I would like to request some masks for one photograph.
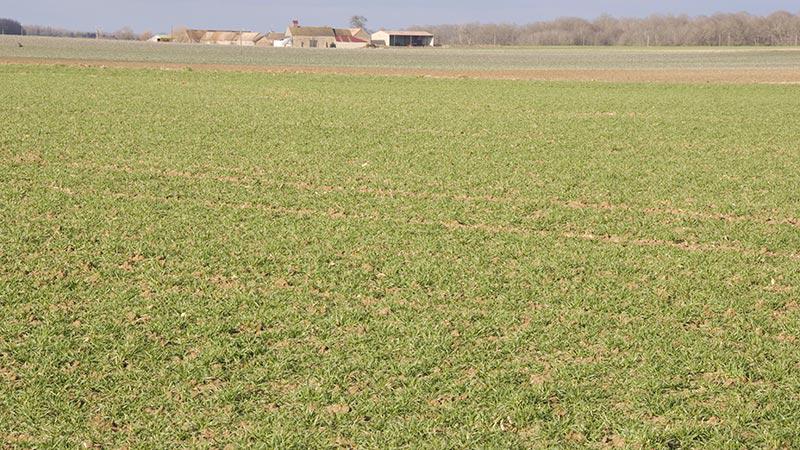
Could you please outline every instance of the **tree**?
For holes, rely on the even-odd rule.
[[[350,18],[350,24],[352,28],[361,28],[366,30],[366,27],[368,20],[367,18],[361,15],[355,15]]]
[[[119,30],[115,31],[112,35],[114,39],[121,40],[136,40],[137,37],[133,30],[129,27],[124,27]]]
[[[22,25],[18,21],[4,18],[0,18],[0,34],[11,35],[20,35],[24,34]]]
[[[153,37],[155,35],[150,31],[145,31],[139,35],[139,40],[143,41],[147,41]]]

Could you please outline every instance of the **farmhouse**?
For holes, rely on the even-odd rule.
[[[428,32],[422,31],[379,31],[372,34],[371,39],[374,45],[393,47],[421,47],[434,46],[434,35]]]
[[[286,38],[291,38],[291,46],[297,48],[331,48],[336,46],[336,36],[332,27],[310,27],[300,26],[298,22],[294,21],[287,29],[285,34]]]
[[[311,27],[301,26],[296,19],[286,30],[285,36],[290,42],[289,46],[297,48],[338,48],[342,49],[351,48],[366,48],[369,44],[370,36],[361,28],[338,28],[313,26]]]

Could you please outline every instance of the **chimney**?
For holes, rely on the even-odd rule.
[[[300,25],[299,20],[295,19],[292,22],[292,26],[295,27],[300,27]]]

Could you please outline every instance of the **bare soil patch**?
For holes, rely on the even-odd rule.
[[[555,69],[471,70],[445,70],[410,68],[394,68],[291,66],[266,66],[219,64],[199,64],[94,60],[6,57],[0,59],[0,64],[65,65],[79,67],[121,68],[142,69],[181,70],[186,69],[216,71],[266,73],[278,74],[283,73],[330,74],[372,76],[405,76],[455,79],[459,78],[470,79],[519,80],[542,81],[582,81],[640,83],[693,83],[766,84],[800,84],[800,70],[771,68],[765,69]]]

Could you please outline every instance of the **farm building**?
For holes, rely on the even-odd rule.
[[[376,45],[392,47],[423,47],[434,46],[434,35],[428,32],[422,31],[379,31],[372,34],[371,39],[372,43]]]
[[[238,33],[233,31],[207,31],[200,39],[199,43],[209,45],[213,44],[218,45],[232,45],[238,37]]]
[[[273,47],[276,41],[283,41],[285,38],[285,34],[278,32],[269,32],[256,42],[256,46],[263,47]]]
[[[173,39],[173,37],[168,35],[155,35],[148,39],[148,42],[171,42]]]
[[[247,31],[184,29],[177,31],[171,37],[173,41],[183,43],[192,43],[214,45],[233,45],[267,47],[326,48],[339,48],[343,49],[356,48],[364,48],[370,46],[370,36],[363,28],[339,28],[314,26],[310,27],[300,26],[299,21],[293,21],[285,33],[273,32],[265,34]]]
[[[371,38],[370,34],[365,30],[362,28],[350,28],[351,35],[356,38],[361,39],[367,42],[369,42]]]
[[[328,48],[335,47],[336,39],[333,27],[310,27],[300,26],[296,21],[288,27],[285,36],[292,39],[292,47],[299,48]]]
[[[299,22],[295,20],[287,29],[285,34],[285,38],[291,40],[289,46],[297,48],[366,48],[369,44],[369,36],[362,28],[354,28],[310,27],[300,26]]]
[[[264,36],[263,34],[256,32],[243,32],[238,34],[237,38],[232,42],[236,45],[251,46],[255,46],[259,40],[261,40]]]
[[[199,43],[200,41],[206,33],[206,30],[188,29],[181,29],[177,30],[174,30],[172,36],[174,42],[185,43]]]
[[[238,31],[220,30],[206,30],[186,29],[175,33],[174,42],[191,43],[196,43],[212,45],[232,45],[255,46],[258,41],[263,38],[262,33],[247,31],[242,32]]]
[[[334,29],[334,33],[336,41],[336,48],[344,49],[353,48],[366,48],[369,44],[369,35],[360,28],[356,28],[354,29]]]

